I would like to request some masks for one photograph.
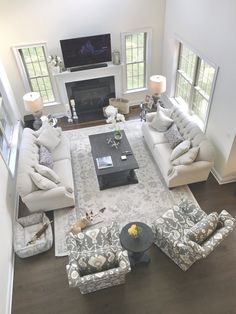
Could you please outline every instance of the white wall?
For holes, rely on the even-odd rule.
[[[206,132],[208,137],[213,141],[217,152],[215,164],[215,171],[220,181],[224,181],[224,176],[228,176],[236,171],[236,163],[227,164],[236,132],[236,126],[235,119],[236,115],[235,96],[236,77],[235,72],[236,40],[235,34],[236,24],[236,0],[230,0],[222,1],[220,0],[166,0],[166,9],[163,58],[163,71],[167,78],[168,86],[167,95],[172,96],[173,73],[175,66],[175,62],[172,55],[176,55],[176,35],[190,45],[202,55],[219,66],[217,81]]]
[[[1,172],[0,181],[1,192],[0,203],[0,246],[1,250],[0,263],[0,280],[1,284],[0,295],[0,314],[10,313],[11,297],[12,280],[13,272],[13,268],[12,261],[13,263],[12,236],[12,221],[14,213],[15,204],[14,197],[15,194],[14,189],[14,183],[0,154],[0,174]]]
[[[69,38],[91,35],[106,33],[111,33],[112,39],[112,49],[116,48],[120,50],[120,33],[145,27],[151,27],[153,31],[153,41],[151,67],[153,73],[159,73],[161,66],[161,57],[165,0],[121,0],[117,1],[113,0],[64,0],[60,1],[54,0],[43,0],[39,1],[33,0],[23,0],[19,1],[11,0],[1,2],[0,37],[1,37],[0,54],[17,100],[22,114],[24,113],[22,98],[25,92],[16,64],[11,48],[15,45],[46,41],[47,43],[49,54],[57,54],[61,55],[59,40]]]

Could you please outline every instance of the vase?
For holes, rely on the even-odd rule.
[[[114,138],[116,141],[120,141],[122,138],[122,134],[119,123],[116,123],[115,125]]]

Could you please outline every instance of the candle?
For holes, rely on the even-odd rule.
[[[75,106],[75,102],[74,99],[72,99],[71,98],[70,103],[73,108]]]

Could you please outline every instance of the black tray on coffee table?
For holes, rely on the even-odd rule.
[[[92,135],[89,136],[89,139],[91,147],[91,151],[93,159],[100,190],[106,189],[112,187],[138,183],[138,179],[137,178],[134,170],[139,168],[138,164],[134,156],[130,145],[125,133],[122,129],[122,138],[119,144],[117,149],[107,142],[108,139],[113,138],[115,132],[110,132]],[[110,155],[114,166],[108,168],[102,169],[98,169],[97,163],[96,159],[100,157],[104,157]],[[127,160],[121,160],[121,154],[126,151],[132,152],[127,156]]]

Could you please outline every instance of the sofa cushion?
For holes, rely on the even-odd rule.
[[[170,161],[170,157],[172,149],[170,147],[169,143],[160,143],[162,144],[155,145],[153,155],[159,167],[164,178],[167,180],[168,174],[169,169],[173,168],[173,167]]]
[[[70,142],[68,138],[63,133],[61,136],[61,140],[60,142],[51,153],[53,158],[54,162],[59,160],[66,159],[71,159],[70,148]]]
[[[45,146],[45,147],[51,151],[53,151],[55,148],[60,142],[60,138],[52,128],[49,127],[44,129],[43,130],[41,133],[38,138],[38,143]]]
[[[81,253],[77,261],[78,269],[81,276],[87,275],[103,271],[114,268],[118,266],[118,260],[117,256],[116,251],[113,247],[110,247],[106,248],[101,248],[95,251],[85,251]]]
[[[53,167],[54,161],[53,163],[53,158],[51,153],[45,146],[41,145],[40,144],[39,153],[39,162],[40,164],[50,168],[52,169]]]
[[[206,161],[213,162],[214,160],[215,154],[213,146],[210,142],[210,141],[206,139],[202,141],[201,142],[199,145],[199,151],[197,156],[196,161]]]
[[[61,160],[54,162],[53,170],[59,177],[61,182],[57,185],[65,187],[67,191],[71,193],[74,191],[73,178],[71,162],[69,159],[63,159],[65,160]]]
[[[162,110],[157,110],[156,114],[151,123],[150,122],[150,126],[159,132],[165,132],[170,126],[173,122],[173,120],[165,115]]]
[[[184,141],[184,139],[180,133],[175,123],[173,123],[169,129],[165,132],[165,136],[167,139],[172,149],[173,149],[179,144]]]
[[[165,108],[159,105],[158,104],[158,109],[156,110],[161,110],[167,117],[171,118],[172,112],[174,110],[166,108]]]
[[[60,179],[58,175],[51,169],[50,168],[43,165],[37,164],[35,167],[36,171],[43,176],[56,183],[60,183]]]
[[[38,173],[35,172],[29,173],[32,180],[37,187],[42,190],[49,190],[57,187],[57,185],[52,181]]]
[[[179,165],[186,165],[190,164],[194,162],[197,156],[199,149],[199,147],[194,147],[190,149],[186,152],[176,159],[172,161],[172,165],[176,166]]]
[[[188,239],[197,243],[200,244],[206,240],[215,230],[217,228],[218,220],[219,220],[218,215],[216,212],[214,212],[205,217],[192,227],[186,234],[187,239]]]
[[[191,144],[189,140],[186,140],[182,142],[176,146],[173,150],[171,154],[170,159],[172,161],[176,159],[185,153],[190,149],[190,146]]]

